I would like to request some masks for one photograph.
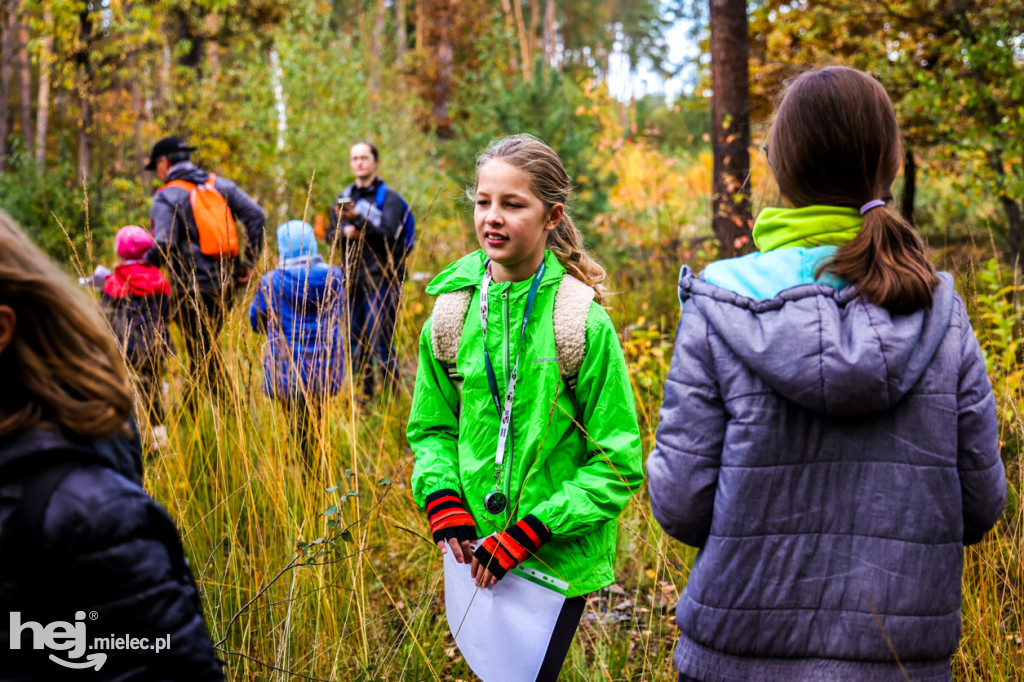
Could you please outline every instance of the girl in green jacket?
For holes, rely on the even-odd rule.
[[[567,601],[538,679],[556,678],[580,619],[587,594],[612,583],[618,515],[643,481],[640,438],[632,390],[618,336],[601,302],[605,272],[583,249],[581,234],[565,211],[571,183],[557,154],[533,136],[519,135],[496,141],[477,159],[474,222],[480,249],[451,264],[429,284],[428,294],[441,295],[421,334],[419,364],[407,436],[416,456],[412,484],[417,503],[427,512],[434,540],[443,554],[450,550],[458,562],[469,564],[479,586],[490,587],[520,564],[554,576],[568,584]],[[481,539],[474,552],[469,541]]]

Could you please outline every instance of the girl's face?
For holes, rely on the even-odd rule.
[[[478,172],[475,197],[474,221],[478,242],[492,263],[492,275],[495,281],[520,281],[531,277],[542,261],[548,233],[555,230],[565,210],[561,203],[550,208],[532,191],[529,174],[503,161],[495,159],[486,163]]]

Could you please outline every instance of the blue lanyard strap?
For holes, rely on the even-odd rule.
[[[485,264],[485,274],[481,285],[480,300],[481,329],[483,338],[485,366],[490,390],[497,411],[500,416],[499,436],[495,459],[495,465],[499,470],[503,464],[505,448],[508,435],[518,373],[518,367],[524,343],[525,335],[538,290],[546,269],[543,260],[534,275],[528,295],[520,335],[519,348],[510,372],[503,405],[499,393],[496,377],[486,344],[488,305],[488,289],[492,279],[489,269],[489,260]]]

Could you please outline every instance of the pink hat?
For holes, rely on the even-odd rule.
[[[139,226],[129,225],[119,229],[116,235],[115,242],[116,251],[120,258],[128,260],[141,259],[154,244],[154,240],[147,230]]]

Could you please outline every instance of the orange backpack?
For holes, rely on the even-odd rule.
[[[181,180],[172,180],[159,189],[158,192],[170,187],[176,187],[189,192],[190,202],[199,236],[200,251],[205,255],[217,258],[237,256],[239,252],[237,230],[234,218],[223,195],[215,187],[216,174],[210,174],[206,182],[198,185]]]

